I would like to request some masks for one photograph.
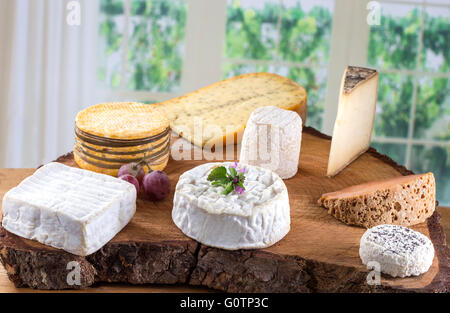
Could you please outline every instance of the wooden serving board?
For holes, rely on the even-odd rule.
[[[172,192],[170,197],[160,202],[138,199],[137,211],[131,222],[114,238],[99,251],[86,257],[81,257],[16,236],[0,228],[0,256],[9,278],[18,287],[28,287],[46,289],[85,288],[99,282],[115,282],[135,284],[187,284],[206,287],[229,292],[393,292],[446,292],[449,288],[449,250],[446,244],[445,234],[439,222],[440,217],[437,212],[424,223],[411,227],[426,235],[433,241],[436,253],[433,264],[428,272],[418,277],[399,279],[382,276],[381,285],[377,286],[367,285],[366,279],[369,272],[361,262],[358,254],[360,238],[366,229],[346,225],[328,215],[326,210],[316,203],[322,193],[373,180],[409,174],[408,170],[372,149],[364,154],[333,179],[325,176],[330,144],[330,138],[306,126],[303,134],[299,170],[295,177],[285,181],[289,192],[291,209],[291,229],[286,237],[267,249],[229,251],[205,246],[185,236],[172,222],[171,215],[174,188],[179,176],[185,171],[208,161],[203,160],[177,161],[171,159],[165,171],[169,175]],[[81,285],[71,285],[67,284],[67,263],[77,261],[81,269]],[[61,157],[56,161],[76,167],[71,153]]]

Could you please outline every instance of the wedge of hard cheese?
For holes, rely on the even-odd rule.
[[[371,182],[350,187],[334,192],[323,194],[318,201],[318,203],[328,209],[328,213],[343,222],[347,224],[360,226],[368,228],[382,224],[392,224],[404,226],[409,226],[424,222],[429,217],[432,215],[435,209],[435,180],[432,173],[425,173],[427,174],[403,176],[395,178]]]
[[[327,176],[333,176],[337,174],[360,155],[369,148],[371,135],[373,128],[377,98],[378,78],[379,76],[376,70],[365,68],[349,66],[344,73],[341,84],[337,116],[335,121],[327,172]]]
[[[238,76],[222,81],[188,94],[157,104],[166,114],[169,119],[172,130],[188,140],[198,146],[235,143],[240,141],[248,119],[255,109],[262,106],[276,106],[283,109],[297,111],[305,123],[306,119],[306,92],[304,88],[291,80],[275,74],[267,73],[253,73]]]

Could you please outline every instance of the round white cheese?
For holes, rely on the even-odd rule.
[[[239,161],[243,163],[267,168],[277,173],[283,179],[287,179],[292,177],[297,173],[300,153],[302,133],[302,120],[299,115],[295,112],[278,108],[273,106],[264,106],[253,111],[247,123],[242,140],[240,156]]]
[[[382,273],[388,274],[394,277],[398,277],[417,276],[428,271],[432,263],[434,256],[434,250],[432,242],[424,235],[418,232],[402,226],[394,225],[384,224],[373,227],[367,230],[361,238],[359,252],[362,262],[366,265],[370,262],[378,262]]]
[[[183,233],[205,245],[229,250],[263,248],[271,246],[283,238],[290,231],[290,209],[287,189],[282,179],[275,173],[267,169],[255,166],[245,165],[245,193],[239,194],[233,191],[227,195],[222,195],[223,187],[215,187],[206,179],[213,168],[220,166],[230,167],[235,164],[230,162],[223,163],[206,163],[185,172],[180,177],[175,190],[172,218],[175,224],[180,228]]]

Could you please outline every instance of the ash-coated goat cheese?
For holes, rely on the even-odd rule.
[[[434,250],[432,242],[424,235],[419,232],[413,230],[402,226],[388,224],[384,224],[373,227],[367,230],[361,238],[359,252],[362,262],[366,265],[370,262],[375,262],[379,263],[381,272],[396,277],[418,276],[428,271],[433,262],[434,254]]]
[[[116,235],[131,220],[136,210],[136,189],[134,185],[114,177],[64,165],[52,162],[38,169],[35,173],[7,192],[3,198],[2,209],[3,215],[2,226],[10,232],[25,238],[35,240],[47,245],[64,250],[73,254],[84,256],[96,252]]]
[[[275,173],[267,169],[249,165],[240,165],[245,167],[245,192],[241,193],[232,192],[227,195],[222,194],[224,187],[213,187],[207,179],[209,173],[215,168],[220,166],[229,167],[234,163],[226,162],[224,163],[207,163],[196,167],[183,173],[180,177],[175,190],[172,218],[174,222],[184,234],[206,245],[229,250],[263,248],[273,245],[284,237],[290,231],[290,210],[288,192],[283,180]]]
[[[243,136],[240,157],[240,162],[247,164],[264,167],[276,172],[282,179],[292,178],[297,172],[300,152],[302,133],[302,119],[296,112],[285,110],[272,106],[264,106],[253,111],[249,119]]]

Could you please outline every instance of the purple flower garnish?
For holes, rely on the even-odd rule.
[[[244,193],[244,189],[241,187],[237,185],[235,187],[235,192],[240,193],[238,194],[242,194]]]
[[[235,161],[234,166],[231,167],[234,168],[240,173],[245,173],[245,169],[246,171],[245,167],[244,167],[240,169],[238,169],[238,163],[236,162]]]

